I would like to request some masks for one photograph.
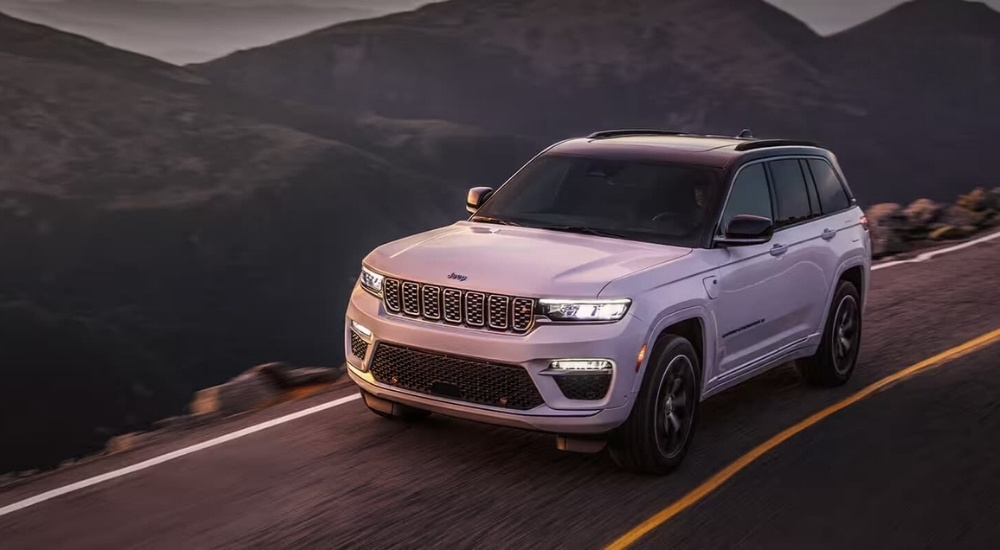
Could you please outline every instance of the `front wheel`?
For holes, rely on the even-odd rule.
[[[618,466],[632,471],[662,475],[671,472],[681,464],[691,445],[696,424],[700,398],[700,364],[697,353],[691,343],[683,337],[670,335],[663,338],[657,345],[646,372],[643,383],[629,417],[611,439],[609,449],[611,457]]]
[[[862,329],[862,322],[859,292],[852,282],[842,280],[838,285],[824,329],[823,338],[815,355],[795,362],[806,381],[812,385],[827,387],[835,387],[845,384],[851,377],[855,368],[860,349]]]

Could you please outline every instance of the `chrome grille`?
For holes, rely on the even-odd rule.
[[[494,295],[490,295],[489,300],[489,315],[488,319],[490,328],[501,330],[505,330],[508,328],[509,310],[510,300],[507,296]]]
[[[463,323],[462,300],[463,292],[455,289],[446,289],[443,291],[444,301],[444,320],[451,323]]]
[[[385,306],[390,312],[397,313],[401,310],[400,281],[395,279],[384,279],[383,286],[383,293]]]
[[[409,282],[404,282],[402,285],[402,302],[403,312],[409,315],[418,316],[420,315],[419,285],[417,283]]]
[[[526,331],[531,327],[534,317],[534,300],[527,298],[516,298],[513,300],[512,323],[512,329],[515,331]]]
[[[477,292],[467,292],[465,298],[465,309],[466,323],[471,326],[480,327],[485,326],[485,295]]]
[[[432,320],[439,320],[441,317],[441,291],[439,287],[428,285],[421,286],[421,303],[423,316]]]
[[[421,284],[417,282],[386,278],[383,283],[383,301],[387,311],[434,321],[504,332],[526,333],[533,327],[536,300],[529,298],[494,294]]]

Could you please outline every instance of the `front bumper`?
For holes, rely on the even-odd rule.
[[[435,323],[388,314],[378,299],[356,286],[349,303],[344,336],[349,376],[362,389],[380,398],[456,417],[498,425],[565,434],[599,434],[614,429],[626,420],[630,411],[636,372],[636,357],[645,340],[646,325],[631,315],[617,323],[585,325],[540,325],[525,335],[515,335]],[[521,410],[481,404],[408,390],[380,382],[367,370],[379,342],[422,349],[448,355],[518,366],[525,369],[542,398],[543,404],[527,410]],[[607,394],[600,400],[574,400],[566,398],[553,377],[542,373],[553,359],[590,358],[610,359],[616,364]],[[370,331],[369,343],[363,357],[354,356],[351,343],[352,320]]]

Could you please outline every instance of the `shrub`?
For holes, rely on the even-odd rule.
[[[956,202],[957,206],[964,208],[972,212],[982,212],[990,207],[992,200],[989,194],[981,187],[977,187],[969,193],[959,196]]]

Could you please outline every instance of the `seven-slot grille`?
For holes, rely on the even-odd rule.
[[[511,331],[517,333],[525,333],[532,327],[534,319],[535,299],[454,289],[389,278],[385,278],[383,284],[383,303],[389,312],[423,319],[498,331]]]
[[[500,364],[424,351],[380,342],[376,345],[370,365],[370,371],[377,382],[429,395],[436,395],[467,402],[519,410],[529,410],[545,403],[525,368],[514,365]]]

